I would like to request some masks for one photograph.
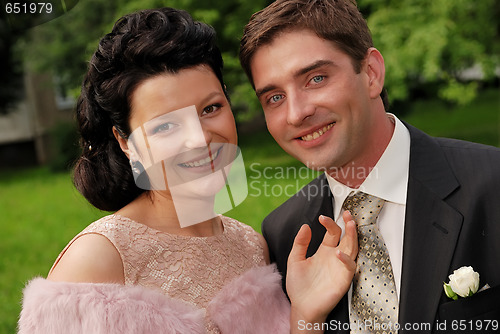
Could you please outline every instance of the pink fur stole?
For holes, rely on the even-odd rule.
[[[115,284],[70,283],[49,281],[41,278],[36,278],[30,282],[24,290],[23,305],[19,322],[19,334],[129,334],[149,333],[153,334],[168,333],[205,333],[205,310],[197,308],[180,300],[170,298],[157,291],[139,286],[126,286]],[[254,334],[265,333],[289,333],[289,323],[290,305],[281,288],[281,278],[274,265],[251,269],[225,286],[209,304],[206,313],[224,333],[250,333]]]

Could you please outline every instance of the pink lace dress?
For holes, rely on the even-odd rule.
[[[116,247],[123,261],[125,285],[138,285],[160,291],[169,297],[182,300],[199,308],[205,309],[212,298],[227,284],[235,278],[252,268],[266,265],[262,247],[259,241],[258,234],[252,228],[229,217],[221,216],[224,229],[222,234],[211,237],[190,237],[169,234],[149,227],[125,217],[117,215],[109,215],[91,224],[74,238],[60,254],[54,265],[55,266],[68,247],[79,237],[91,233],[96,233],[104,236]],[[216,327],[207,313],[206,329],[210,333],[220,333]]]

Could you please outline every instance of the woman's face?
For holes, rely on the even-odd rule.
[[[128,154],[131,161],[139,161],[147,173],[152,190],[168,190],[173,193],[174,187],[181,187],[184,193],[194,193],[203,196],[214,195],[224,184],[224,180],[216,172],[230,165],[235,158],[237,141],[235,122],[230,106],[219,81],[211,69],[205,65],[184,69],[175,74],[164,73],[141,82],[131,95],[131,112],[129,121],[132,132],[126,144],[120,142],[122,148]]]

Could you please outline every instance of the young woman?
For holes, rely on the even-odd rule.
[[[348,224],[346,235],[339,243],[340,230],[331,219],[324,217],[321,222],[328,229],[322,245],[314,256],[305,258],[311,232],[306,225],[299,231],[289,260],[288,289],[291,306],[282,291],[279,274],[269,262],[266,245],[261,235],[236,220],[213,213],[214,197],[227,183],[227,176],[238,157],[236,129],[222,75],[222,57],[215,43],[215,32],[210,26],[192,20],[187,12],[169,8],[132,13],[118,20],[112,31],[102,39],[90,62],[77,107],[83,152],[75,168],[74,183],[91,204],[102,210],[116,212],[91,224],[73,239],[60,254],[46,279],[38,278],[32,281],[25,290],[19,328],[21,333],[277,333],[299,332],[298,323],[321,323],[348,288],[352,279],[357,251],[357,239],[354,223]]]

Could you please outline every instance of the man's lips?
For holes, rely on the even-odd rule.
[[[330,130],[335,124],[337,122],[333,122],[313,131],[309,131],[309,132],[296,138],[296,139],[304,141],[310,141],[316,139],[320,137]]]

